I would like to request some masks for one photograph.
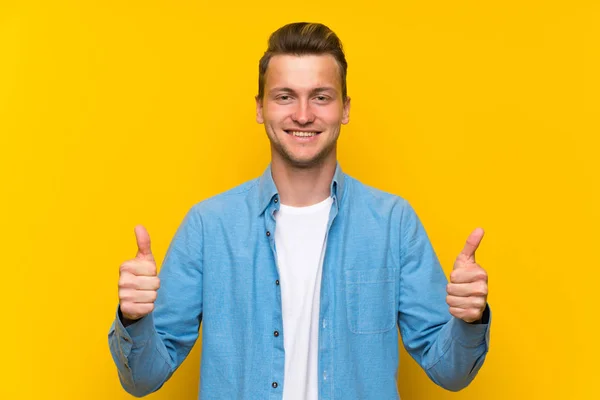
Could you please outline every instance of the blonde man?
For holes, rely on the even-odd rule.
[[[397,383],[399,331],[405,347],[435,383],[449,390],[461,390],[474,379],[488,352],[490,314],[487,302],[487,273],[475,262],[475,253],[484,233],[476,228],[458,256],[448,283],[420,220],[406,200],[365,185],[343,173],[336,157],[336,145],[342,125],[349,123],[350,102],[346,86],[347,65],[340,40],[326,25],[294,22],[272,33],[268,48],[259,64],[259,92],[256,98],[256,120],[264,126],[271,145],[271,162],[262,176],[193,206],[186,216],[171,244],[158,277],[147,231],[141,226],[136,227],[138,255],[120,266],[118,313],[109,333],[110,348],[124,389],[138,397],[157,391],[168,380],[188,354],[197,339],[199,327],[203,323],[200,399],[370,400],[398,399]]]

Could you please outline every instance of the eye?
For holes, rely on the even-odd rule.
[[[279,103],[288,103],[292,100],[292,96],[288,94],[283,94],[276,96],[275,100]]]
[[[316,100],[320,102],[325,102],[329,100],[328,96],[322,95],[318,95],[320,96],[316,96]]]

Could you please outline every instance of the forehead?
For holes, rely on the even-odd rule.
[[[334,57],[328,53],[321,55],[277,55],[272,57],[269,63],[265,76],[265,85],[267,89],[278,87],[288,87],[296,90],[309,89],[315,87],[332,86],[339,90],[341,89],[341,79],[339,71],[339,67]]]

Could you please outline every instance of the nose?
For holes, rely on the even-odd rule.
[[[292,115],[292,120],[300,125],[305,125],[310,123],[315,120],[315,115],[308,100],[303,100],[298,102],[296,107]]]

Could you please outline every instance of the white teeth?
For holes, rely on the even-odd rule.
[[[293,136],[300,137],[311,137],[316,135],[316,132],[306,132],[292,131],[290,132]]]

